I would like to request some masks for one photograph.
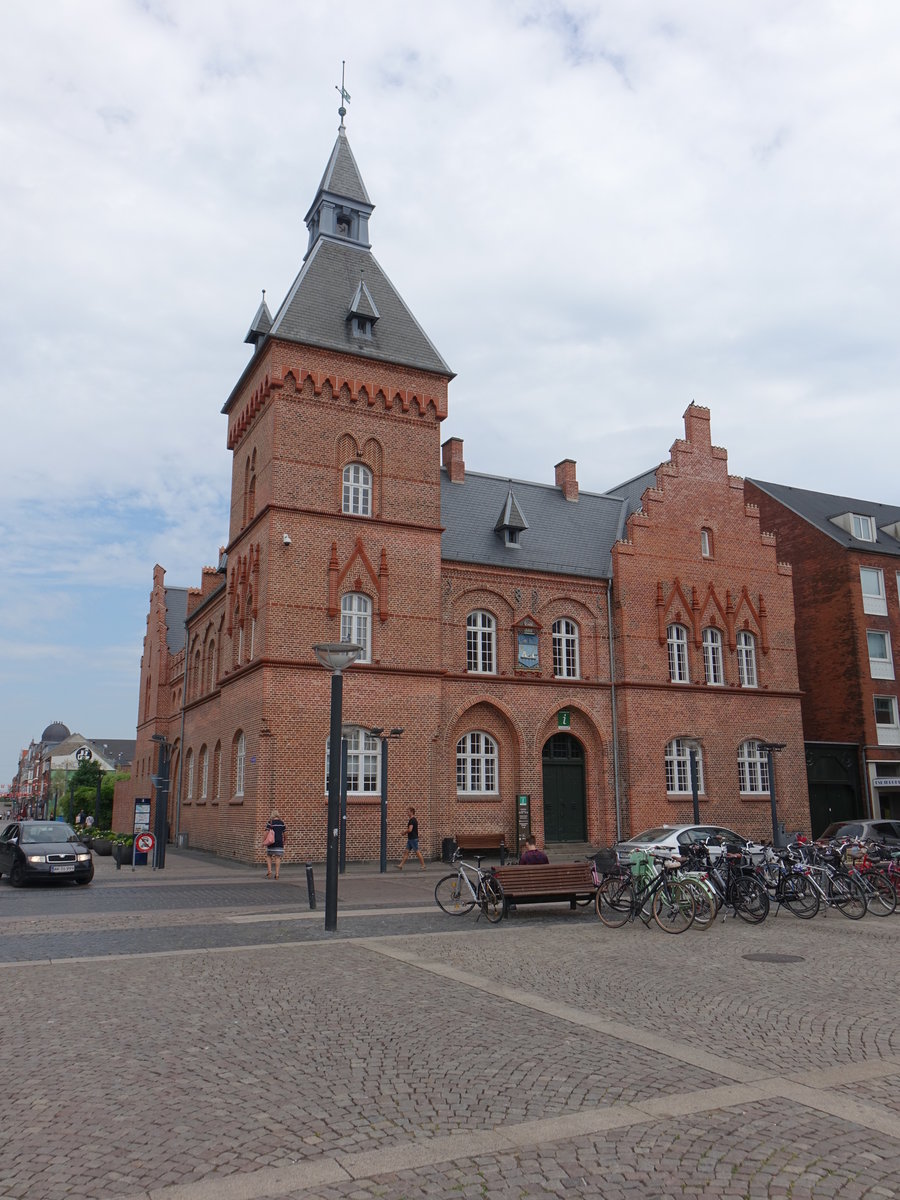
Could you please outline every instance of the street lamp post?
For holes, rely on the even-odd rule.
[[[369,731],[371,735],[380,739],[381,747],[381,811],[380,834],[380,873],[384,874],[387,870],[387,806],[388,784],[388,743],[390,738],[399,738],[404,732],[403,727],[394,727],[387,734],[382,728],[374,728]]]
[[[362,651],[361,645],[348,643],[326,643],[313,645],[313,650],[320,664],[332,672],[330,717],[327,836],[326,851],[326,885],[325,930],[333,933],[337,927],[339,846],[340,832],[340,818],[342,714],[342,672],[353,663]]]
[[[777,816],[776,794],[774,772],[774,762],[773,755],[783,750],[787,745],[783,743],[760,742],[757,747],[767,755],[767,766],[773,838],[773,846],[778,847],[783,846],[784,842]]]
[[[700,825],[699,792],[699,777],[698,754],[696,746],[689,747],[689,759],[690,777],[693,806],[693,821],[695,825]]]
[[[151,739],[159,744],[157,775],[150,777],[155,789],[154,835],[155,841],[154,853],[155,857],[154,865],[155,869],[164,869],[166,852],[168,799],[169,783],[169,746],[166,736],[162,734],[152,734]]]

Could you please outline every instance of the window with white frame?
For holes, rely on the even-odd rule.
[[[579,678],[579,651],[578,628],[574,622],[568,619],[561,619],[554,622],[552,628],[553,664],[555,677],[562,678]]]
[[[362,650],[356,662],[364,663],[371,662],[371,600],[361,593],[348,593],[341,597],[341,641],[361,646]]]
[[[214,786],[213,800],[218,801],[221,794],[221,742],[217,741],[215,748],[214,755],[213,788]]]
[[[495,650],[496,624],[493,616],[485,611],[474,611],[467,616],[467,671],[478,673],[495,673]]]
[[[206,801],[208,794],[209,756],[208,748],[205,744],[201,749],[200,754],[200,768],[201,772],[200,783],[200,799]]]
[[[769,794],[768,757],[758,740],[750,739],[740,744],[738,751],[738,770],[740,793],[745,794]]]
[[[737,653],[739,680],[741,688],[754,688],[758,686],[755,636],[750,631],[740,631],[737,635]]]
[[[245,776],[246,744],[245,735],[241,732],[238,736],[236,746],[235,777],[235,795],[242,798],[244,794]]]
[[[194,785],[194,760],[193,751],[189,750],[187,755],[186,764],[186,797],[189,802],[193,799]]]
[[[702,635],[705,678],[706,684],[719,686],[724,683],[723,657],[722,646],[722,634],[718,629],[710,627],[704,630]]]
[[[701,553],[703,558],[711,558],[713,555],[713,541],[712,532],[709,528],[705,527],[701,529]]]
[[[688,631],[683,625],[677,624],[668,625],[667,636],[668,659],[670,682],[689,683],[688,646]]]
[[[497,744],[488,734],[478,731],[472,731],[461,738],[457,743],[456,758],[457,792],[468,794],[496,793],[498,789],[497,764]]]
[[[871,677],[879,679],[894,679],[894,669],[891,651],[890,635],[886,632],[869,630],[867,634],[867,643]]]
[[[367,467],[355,463],[344,466],[343,475],[342,500],[342,511],[347,514],[365,516],[371,516],[372,473]]]
[[[874,705],[878,745],[900,745],[900,718],[898,718],[898,702],[896,696],[874,696]]]
[[[873,520],[869,515],[854,514],[850,514],[852,535],[855,539],[872,542],[876,541]]]
[[[868,614],[887,615],[887,605],[884,581],[884,575],[881,569],[866,567],[860,567],[860,577],[864,612]]]
[[[343,736],[347,743],[347,793],[357,795],[380,795],[381,763],[381,742],[379,737],[373,735],[364,727],[344,727]],[[330,737],[326,742],[325,789],[327,790],[330,767]]]
[[[702,750],[698,744],[683,738],[675,738],[666,745],[665,754],[666,789],[668,794],[692,794],[691,767],[691,753],[695,754],[698,793],[704,793]]]

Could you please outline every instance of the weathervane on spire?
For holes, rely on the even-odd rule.
[[[345,71],[345,61],[342,59],[342,78],[340,86],[335,85],[335,89],[339,91],[341,98],[341,105],[338,110],[339,115],[341,119],[340,124],[340,128],[344,128],[344,119],[346,112],[345,104],[349,104],[351,98],[349,92],[347,92],[344,85]]]

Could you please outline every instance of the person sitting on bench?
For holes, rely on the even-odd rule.
[[[528,864],[549,864],[549,859],[545,852],[537,848],[534,836],[528,836],[525,841],[525,847],[520,856],[519,863],[523,865]]]

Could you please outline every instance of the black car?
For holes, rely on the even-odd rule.
[[[8,874],[10,884],[17,887],[30,880],[73,879],[80,884],[89,884],[93,877],[94,870],[91,852],[79,839],[73,828],[66,823],[57,821],[22,820],[7,824],[0,834],[0,875]]]
[[[848,838],[881,842],[892,848],[900,847],[900,821],[884,819],[880,820],[855,820],[830,823],[817,839],[824,840]]]

